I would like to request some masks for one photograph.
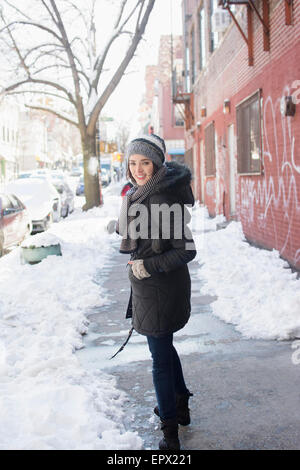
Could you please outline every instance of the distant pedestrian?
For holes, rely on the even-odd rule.
[[[188,213],[185,204],[194,205],[194,199],[190,185],[191,173],[187,167],[174,162],[165,162],[165,142],[155,134],[139,137],[130,142],[127,149],[128,167],[128,174],[134,186],[124,197],[119,220],[117,226],[117,231],[122,237],[120,252],[130,254],[129,269],[129,278],[131,285],[131,295],[127,311],[127,318],[132,317],[132,326],[135,331],[146,336],[153,361],[153,379],[158,405],[153,411],[161,418],[161,427],[164,437],[159,443],[159,450],[173,450],[180,449],[178,434],[178,424],[185,425],[190,423],[188,401],[191,394],[186,386],[179,357],[173,345],[173,333],[184,327],[190,316],[191,307],[190,303],[191,283],[187,263],[195,257],[196,253],[192,239],[183,232],[179,238],[175,232],[179,225],[183,225],[183,214]],[[162,206],[169,208],[175,204],[183,211],[179,222],[173,217],[167,218],[167,224],[159,218],[153,218],[152,209]],[[143,209],[141,216],[133,214],[135,208]],[[158,235],[153,238],[153,229]],[[136,233],[132,228],[135,221]]]
[[[122,188],[121,192],[121,196],[124,197],[127,193],[133,186],[133,184],[129,181],[127,182],[126,182]]]

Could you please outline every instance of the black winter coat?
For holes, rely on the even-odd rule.
[[[131,259],[143,259],[145,268],[152,277],[139,280],[134,276],[130,264],[129,271],[129,278],[131,285],[132,293],[127,312],[132,310],[132,326],[139,334],[160,337],[174,332],[184,327],[190,316],[191,306],[190,302],[191,292],[191,283],[187,263],[193,259],[196,254],[192,239],[187,240],[184,233],[180,240],[174,231],[174,224],[171,216],[170,227],[170,234],[166,234],[163,228],[159,225],[159,239],[139,239],[137,251],[132,255]],[[157,185],[157,189],[143,202],[149,212],[148,223],[149,235],[151,231],[151,222],[150,209],[153,204],[166,204],[170,207],[175,203],[179,203],[182,209],[189,212],[184,208],[184,204],[194,205],[194,199],[190,185],[191,179],[191,172],[186,166],[173,162],[166,162],[168,171],[164,179]],[[192,249],[190,244],[188,250],[186,243],[192,243]]]

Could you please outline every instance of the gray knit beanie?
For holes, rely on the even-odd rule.
[[[162,166],[165,160],[165,153],[166,147],[163,139],[155,135],[151,134],[152,135],[143,135],[131,141],[128,146],[126,152],[126,156],[129,160],[130,155],[137,154],[143,155],[150,159],[159,168]]]

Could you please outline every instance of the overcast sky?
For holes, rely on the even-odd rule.
[[[137,110],[145,88],[145,66],[149,64],[157,64],[158,58],[158,51],[160,36],[173,33],[175,35],[182,34],[181,0],[156,0],[156,1],[149,20],[144,37],[145,41],[139,44],[137,52],[137,57],[132,64],[130,64],[128,69],[130,73],[123,77],[118,87],[110,98],[102,113],[111,116],[115,119],[130,122],[133,133],[138,131],[139,127],[137,123]]]

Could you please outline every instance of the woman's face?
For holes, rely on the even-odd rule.
[[[134,154],[129,157],[129,168],[132,175],[135,180],[139,186],[141,185],[145,185],[150,178],[152,177],[154,169],[153,162],[148,158],[143,155],[138,154]]]

